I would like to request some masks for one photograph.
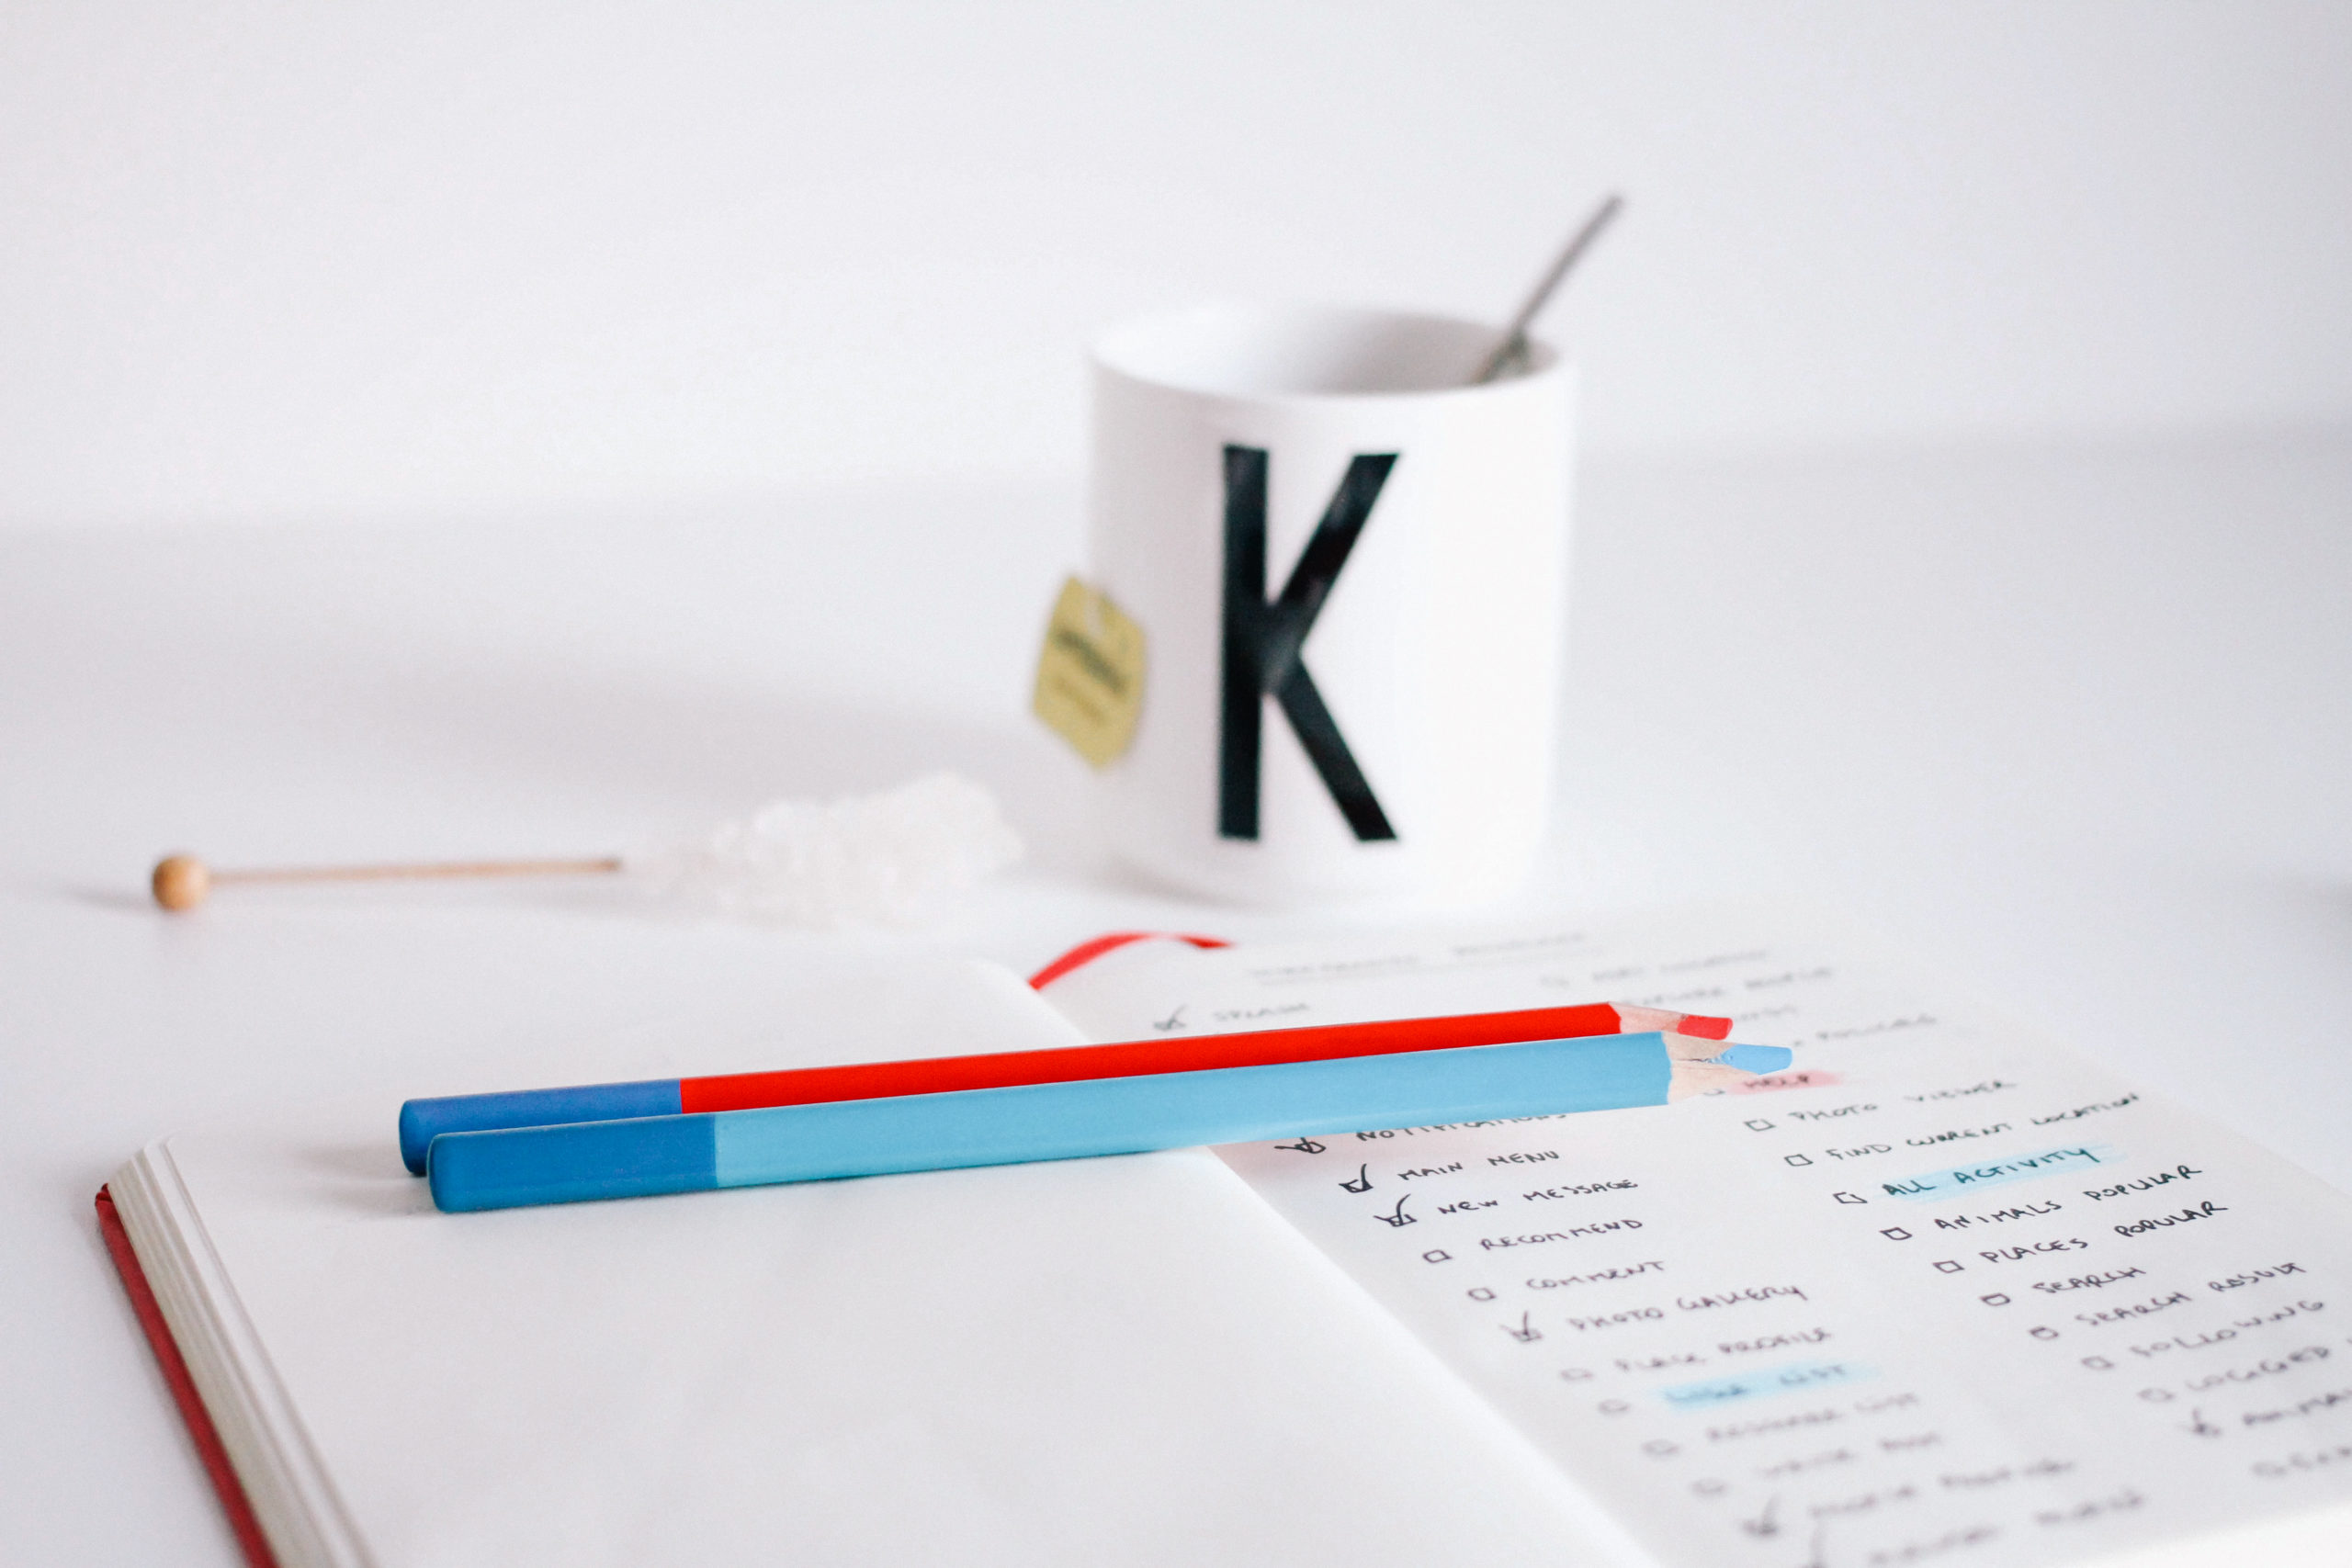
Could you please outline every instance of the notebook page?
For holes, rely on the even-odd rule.
[[[1627,1549],[1521,1437],[1204,1150],[457,1215],[439,1214],[396,1158],[389,1099],[177,1134],[150,1153],[183,1187],[299,1431],[376,1568],[793,1564],[1185,1564],[1250,1561],[1365,1568],[1449,1561],[1616,1562]],[[895,1038],[865,1032],[869,1056],[1069,1043],[1073,1032],[1016,981],[955,972],[906,975],[890,1001]],[[812,998],[795,1024],[831,1054],[864,1029],[853,995]]]
[[[1219,1152],[1253,1187],[1671,1563],[1789,1568],[1941,1563],[2030,1568],[2301,1513],[2262,1559],[2338,1562],[2352,1555],[2352,1518],[2307,1512],[2352,1498],[2352,1201],[2257,1147],[2014,1029],[1913,991],[1849,943],[1783,940],[1768,919],[1736,917],[1491,933],[1477,940],[1366,937],[1299,947],[1140,954],[1058,982],[1047,995],[1097,1038],[1616,1000],[1736,1017],[1736,1039],[1793,1047],[1792,1069],[1735,1092],[1655,1109],[1229,1146]]]

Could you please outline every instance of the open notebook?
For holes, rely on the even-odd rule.
[[[392,1106],[376,1101],[180,1134],[144,1149],[109,1186],[123,1230],[258,1526],[251,1550],[295,1564],[1152,1563],[1415,1564],[1504,1562],[1785,1568],[2352,1561],[2352,1201],[2253,1145],[1994,1021],[1913,992],[1876,959],[1747,914],[1207,951],[1139,942],[1031,989],[979,964],[912,970],[888,998],[812,998],[785,1054],[714,1071],[1607,999],[1734,1015],[1739,1039],[1795,1048],[1795,1067],[1739,1093],[1641,1111],[456,1216],[437,1214],[392,1149]]]

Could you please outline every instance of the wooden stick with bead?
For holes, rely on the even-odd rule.
[[[179,853],[160,860],[152,873],[151,886],[156,904],[176,913],[202,905],[214,886],[252,884],[501,877],[615,874],[623,870],[623,860],[618,856],[575,859],[550,859],[325,867],[211,870],[198,857]]]

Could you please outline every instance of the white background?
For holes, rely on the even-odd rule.
[[[1086,822],[1086,770],[1023,712],[1045,610],[1078,549],[1083,343],[1104,321],[1216,294],[1405,304],[1498,317],[1578,213],[1612,186],[1633,203],[1555,320],[1585,367],[1585,434],[1556,829],[1517,912],[1747,896],[1830,905],[2108,1064],[2352,1185],[2352,8],[2278,5],[667,7],[0,5],[0,1561],[228,1563],[232,1550],[89,1223],[92,1191],[141,1142],[218,1113],[363,1089],[397,1097],[536,1081],[574,1058],[677,1072],[788,1033],[795,987],[917,945],[1034,964],[1106,927],[1302,935],[1355,914],[1250,915],[1169,898],[1109,869]],[[232,897],[175,920],[143,904],[145,868],[171,848],[232,863],[622,850],[790,795],[876,789],[946,763],[992,785],[1033,847],[1028,864],[924,931],[835,939],[661,916],[623,897],[550,887]]]
[[[2319,3],[1655,4],[648,5],[14,4],[0,11],[0,518],[16,523],[356,516],[738,500],[872,477],[1068,476],[1081,461],[1083,343],[1119,316],[1221,295],[1408,305],[1499,317],[1582,209],[1614,186],[1633,207],[1555,321],[1587,365],[1589,432],[1598,453],[2342,423],[2352,400],[2352,10]]]

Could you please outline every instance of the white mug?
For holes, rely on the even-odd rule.
[[[1492,326],[1367,310],[1210,306],[1116,326],[1094,345],[1091,547],[1095,584],[1143,629],[1147,667],[1140,714],[1130,747],[1102,773],[1105,837],[1118,857],[1151,876],[1193,892],[1262,905],[1384,893],[1465,901],[1504,893],[1522,878],[1546,828],[1562,641],[1572,452],[1573,377],[1550,348],[1533,344],[1525,372],[1485,385],[1468,384],[1498,339]]]

